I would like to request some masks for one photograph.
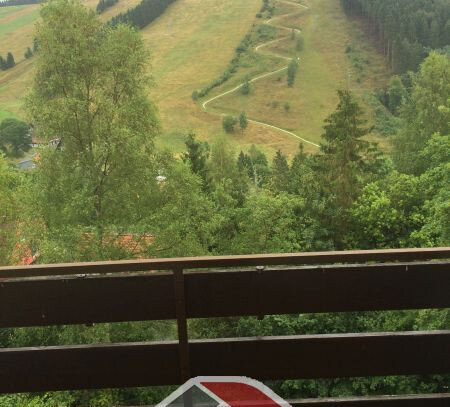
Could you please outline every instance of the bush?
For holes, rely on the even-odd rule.
[[[232,133],[235,131],[235,127],[238,122],[238,120],[237,118],[233,116],[228,115],[223,118],[223,129],[228,133]]]
[[[241,88],[241,93],[244,95],[249,95],[251,88],[250,83],[248,78],[246,78],[244,82],[242,87]]]
[[[299,52],[303,51],[304,47],[304,40],[303,36],[299,35],[297,38],[296,47],[296,51]]]
[[[32,57],[33,53],[30,47],[28,47],[24,55],[25,58],[28,59]]]

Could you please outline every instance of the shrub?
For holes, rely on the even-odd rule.
[[[238,123],[238,119],[237,118],[233,116],[228,115],[223,118],[223,129],[228,133],[233,133],[235,129],[236,124]]]

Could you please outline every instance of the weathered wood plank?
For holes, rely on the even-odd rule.
[[[185,292],[187,318],[326,312],[437,308],[450,307],[450,271],[447,263],[407,263],[310,267],[298,267],[290,269],[269,269],[258,273],[254,271],[192,272],[185,274],[186,294]],[[144,275],[89,276],[82,278],[72,276],[52,278],[17,279],[0,282],[0,327],[36,326],[66,324],[171,319],[176,319],[173,275],[169,273],[148,273]]]
[[[365,397],[353,398],[314,399],[300,400],[293,400],[289,403],[294,407],[446,407],[450,406],[450,393],[446,394],[418,395],[392,396]]]
[[[317,335],[266,338],[260,339],[223,339],[191,343],[192,376],[227,375],[242,375],[259,379],[323,378],[369,376],[404,375],[438,373],[450,373],[450,331],[435,331],[433,332],[412,332],[364,334]]]
[[[175,299],[172,274],[158,274],[148,276],[142,276],[87,278],[75,278],[38,279],[32,280],[28,279],[5,282],[0,282],[0,327],[41,326],[52,325],[131,321],[147,320],[172,319],[176,318],[175,307]]]
[[[155,270],[196,269],[219,267],[236,267],[255,266],[317,264],[348,263],[348,262],[359,263],[371,261],[404,261],[427,260],[450,258],[450,246],[441,248],[401,249],[314,252],[287,254],[271,254],[227,256],[192,257],[161,259],[135,260],[100,262],[24,266],[6,267],[0,267],[0,278],[9,278],[56,275],[108,273]]]
[[[284,337],[250,338],[190,341],[191,376],[208,375],[245,375],[259,379],[316,378],[444,373],[450,372],[450,331],[383,333],[365,334],[319,335]],[[180,372],[178,344],[174,342],[154,343],[71,346],[35,348],[0,349],[0,393],[32,391],[40,391],[180,384]]]
[[[189,317],[211,317],[331,312],[434,308],[450,307],[450,271],[448,263],[409,263],[407,264],[390,264],[308,267],[291,269],[237,272],[203,273],[189,273],[186,280],[187,294],[187,309]]]
[[[448,407],[450,404],[450,393],[442,393],[440,394],[418,395],[384,396],[366,397],[340,398],[323,398],[315,399],[287,400],[292,407]],[[153,406],[138,406],[141,407],[155,407]],[[202,405],[197,405],[197,407],[202,407]]]

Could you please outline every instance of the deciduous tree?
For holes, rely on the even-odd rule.
[[[42,20],[37,26],[37,38],[41,48],[36,59],[36,74],[32,91],[27,100],[28,111],[41,137],[48,139],[60,138],[63,148],[43,153],[36,177],[36,201],[40,210],[36,212],[42,216],[48,228],[67,228],[71,225],[93,227],[101,244],[104,228],[112,225],[130,228],[142,215],[143,211],[151,208],[151,192],[155,187],[157,170],[152,166],[153,139],[159,130],[155,107],[149,100],[148,53],[138,33],[129,26],[105,27],[94,12],[74,0],[58,0],[47,3],[41,10]]]

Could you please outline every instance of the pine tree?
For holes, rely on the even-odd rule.
[[[11,68],[15,66],[15,62],[13,54],[10,52],[8,52],[6,62],[6,67],[7,69]]]
[[[288,67],[287,78],[287,82],[289,87],[292,87],[294,84],[298,66],[298,62],[297,59],[292,59]]]
[[[336,247],[342,247],[342,238],[347,232],[348,217],[346,212],[357,198],[361,187],[361,182],[366,172],[364,168],[370,146],[370,144],[362,138],[371,132],[366,126],[367,122],[363,117],[364,113],[349,91],[338,91],[339,101],[336,111],[325,120],[324,133],[322,137],[325,143],[321,145],[321,167],[323,174],[324,189],[331,200],[328,206],[330,213],[330,228],[335,232],[335,243]]]
[[[245,112],[242,112],[239,117],[239,124],[242,131],[246,131],[245,130],[248,126],[248,120]]]
[[[279,150],[278,150],[273,160],[272,165],[272,173],[271,180],[270,184],[271,188],[275,193],[288,192],[290,179],[289,176],[289,167],[286,156]]]
[[[187,151],[181,155],[182,161],[189,165],[192,172],[198,175],[202,178],[203,188],[205,191],[209,190],[210,185],[210,181],[209,170],[207,164],[209,158],[210,152],[210,148],[208,142],[203,142],[197,141],[194,133],[190,133],[187,138],[185,142],[186,147]]]

